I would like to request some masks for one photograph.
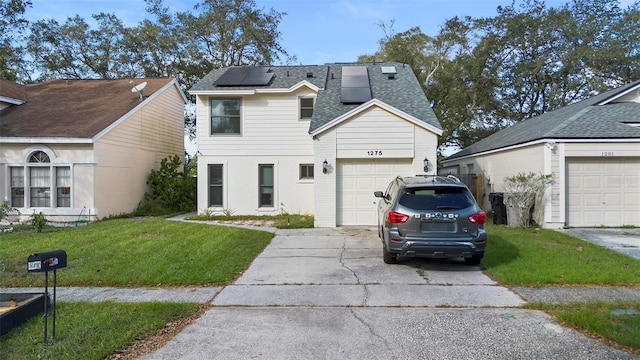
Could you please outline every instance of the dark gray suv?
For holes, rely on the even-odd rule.
[[[450,258],[463,257],[466,264],[478,265],[483,257],[487,238],[485,227],[486,215],[477,204],[473,196],[464,183],[452,176],[417,176],[415,177],[397,177],[390,183],[385,192],[377,191],[373,194],[380,199],[378,206],[378,232],[383,244],[383,261],[388,264],[397,263],[397,256],[436,258]]]

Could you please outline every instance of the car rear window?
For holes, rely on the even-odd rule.
[[[474,205],[476,201],[471,194],[466,188],[460,187],[430,187],[428,188],[417,188],[405,189],[405,193],[399,198],[399,204],[405,207],[416,210],[449,210],[464,209]]]

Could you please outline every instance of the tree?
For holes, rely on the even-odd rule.
[[[637,79],[640,74],[640,1],[622,11],[617,0],[574,0],[559,8],[548,8],[542,0],[523,0],[504,7],[497,7],[497,16],[485,18],[454,18],[447,20],[434,38],[421,33],[417,27],[396,35],[390,34],[391,27],[381,26],[385,35],[376,54],[361,56],[360,59],[400,61],[411,65],[419,79],[424,82],[425,91],[444,130],[439,150],[452,146],[465,147],[505,127],[584,99],[609,88]]]
[[[123,53],[124,26],[121,20],[112,14],[101,13],[93,16],[98,25],[98,29],[92,29],[83,18],[77,15],[61,25],[55,20],[40,20],[32,25],[27,48],[43,74],[42,78],[68,78],[77,79],[94,78],[111,79],[137,76],[138,74],[130,69]]]
[[[24,29],[28,26],[28,22],[23,16],[27,8],[32,6],[31,0],[0,0],[0,78],[13,81],[17,80],[20,74],[24,70],[23,53],[23,48],[19,45]]]

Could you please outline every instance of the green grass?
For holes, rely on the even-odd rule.
[[[566,285],[601,285],[630,286],[640,284],[640,261],[597,245],[549,229],[508,227],[487,224],[488,240],[485,257],[482,261],[485,271],[501,284],[523,286]]]
[[[43,332],[43,318],[38,316],[31,319],[26,323],[2,336],[0,343],[0,352],[3,360],[50,359],[75,359],[96,360],[103,359],[117,351],[133,344],[136,339],[145,338],[154,334],[167,323],[191,316],[200,310],[200,305],[189,303],[123,303],[109,302],[91,303],[83,302],[73,303],[59,302],[56,309],[56,338],[52,340],[52,327],[49,323],[48,336],[48,344],[44,345]]]
[[[536,303],[526,305],[530,308],[543,310],[551,314],[555,317],[562,323],[571,327],[576,328],[593,335],[613,341],[621,347],[631,352],[636,355],[640,355],[640,315],[636,314],[631,314],[613,315],[611,311],[620,309],[640,312],[640,303],[636,302],[589,302],[587,303],[577,303],[554,305]]]
[[[273,216],[269,215],[214,215],[210,213],[206,213],[202,214],[194,215],[187,218],[188,220],[211,221],[231,221],[252,220],[273,221],[273,227],[281,229],[312,228],[314,227],[314,216],[306,214],[291,214],[285,213]]]
[[[13,233],[0,235],[2,250],[0,254],[0,287],[43,286],[43,273],[27,273],[26,265],[29,254],[59,249],[65,250],[67,254],[67,267],[57,271],[58,286],[163,286],[216,285],[228,283],[244,270],[269,242],[273,235],[267,232],[219,226],[169,221],[164,219],[150,218],[146,219],[123,219],[104,221],[76,228],[55,229],[47,228],[41,234],[31,230],[19,229]]]

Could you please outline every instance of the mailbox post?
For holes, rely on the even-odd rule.
[[[53,271],[53,291],[52,314],[52,339],[55,339],[56,319],[56,297],[57,275],[57,269],[67,267],[67,253],[63,250],[55,250],[51,251],[32,254],[28,256],[27,272],[44,272],[45,274],[44,326],[43,333],[44,343],[47,344],[48,312],[48,303],[49,296],[48,291],[49,271]]]

